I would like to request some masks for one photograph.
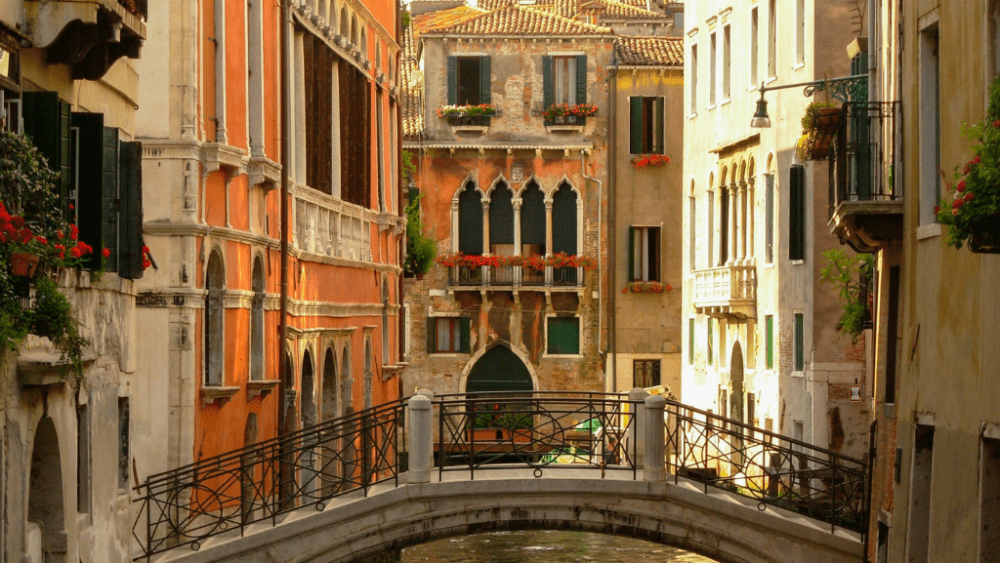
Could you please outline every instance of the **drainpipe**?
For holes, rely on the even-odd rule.
[[[603,181],[595,177],[587,175],[586,170],[586,151],[581,149],[581,173],[583,178],[598,183],[598,261],[600,260],[602,247],[601,240],[601,232],[603,209]],[[599,272],[598,281],[598,347],[600,352],[601,338],[603,331],[603,275]]]
[[[612,63],[610,67],[610,96],[609,134],[610,144],[608,154],[609,197],[609,211],[608,225],[609,235],[608,262],[611,266],[609,274],[609,295],[611,312],[609,316],[609,346],[612,362],[612,392],[618,392],[617,377],[616,322],[617,312],[616,299],[617,294],[616,287],[616,191],[617,119],[617,66],[616,55],[612,51]]]
[[[280,212],[281,216],[280,229],[280,292],[279,351],[278,359],[281,390],[277,416],[278,425],[276,434],[282,433],[284,418],[284,404],[286,372],[287,309],[288,293],[288,187],[290,159],[290,146],[288,130],[290,117],[288,100],[289,94],[289,86],[288,73],[289,69],[288,28],[290,17],[287,4],[288,0],[280,0],[280,59],[281,63],[280,80],[280,108],[281,118],[280,133],[281,137]]]

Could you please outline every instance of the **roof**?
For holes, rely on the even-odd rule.
[[[453,8],[444,10],[429,12],[416,16],[412,20],[415,34],[418,35],[429,32],[438,28],[446,27],[450,27],[476,17],[487,13],[485,10],[468,6],[460,6]]]
[[[599,9],[601,13],[599,17],[604,17],[612,19],[669,19],[664,14],[647,10],[645,0],[528,0],[532,3],[522,3],[522,0],[478,0],[478,6],[483,9],[492,11],[510,5],[552,13],[568,18],[573,18],[582,12],[582,7]]]
[[[528,7],[515,5],[508,5],[449,27],[437,27],[431,31],[422,31],[426,34],[432,33],[438,34],[486,36],[541,36],[564,35],[574,36],[587,35],[607,35],[613,33],[610,28],[582,22]]]
[[[614,19],[639,19],[648,20],[652,19],[663,20],[669,19],[665,14],[654,12],[638,6],[623,2],[611,0],[589,0],[583,2],[583,6],[589,7],[592,5],[603,10],[600,17]]]
[[[402,31],[402,45],[403,49],[400,68],[400,97],[402,120],[402,132],[404,137],[412,137],[419,136],[423,128],[423,119],[421,110],[420,95],[421,86],[419,75],[415,34],[411,19],[411,25],[404,27]]]
[[[619,36],[615,41],[615,52],[617,64],[625,66],[683,66],[683,38],[675,37],[660,37]]]

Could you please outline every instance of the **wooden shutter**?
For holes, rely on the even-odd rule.
[[[635,245],[636,229],[633,227],[629,227],[629,248],[628,257],[629,255],[627,278],[629,282],[635,281],[634,270],[635,262],[636,258],[635,253]]]
[[[695,348],[694,344],[695,338],[695,319],[689,319],[688,360],[689,365],[694,365]]]
[[[458,88],[457,79],[457,70],[458,58],[454,56],[449,56],[447,63],[447,85],[448,105],[455,105],[457,102],[457,92]]]
[[[563,252],[572,255],[577,253],[577,235],[578,231],[577,218],[577,194],[564,184],[561,188],[557,190],[553,198],[552,215],[553,226],[552,231],[553,253]]]
[[[480,82],[480,95],[479,104],[491,104],[491,71],[490,56],[483,56],[479,58]]]
[[[547,350],[549,354],[579,354],[579,317],[548,317]]]
[[[643,153],[642,133],[643,117],[642,105],[643,97],[630,97],[630,154],[639,154]]]
[[[798,312],[795,316],[795,362],[794,371],[803,371],[804,365],[804,315]]]
[[[460,332],[461,338],[460,349],[461,353],[471,353],[471,318],[467,317],[459,317],[460,327]]]
[[[774,363],[774,349],[773,328],[774,330],[773,316],[769,315],[766,318],[765,328],[766,352],[766,369],[773,369]]]
[[[712,365],[714,360],[713,335],[713,320],[710,316],[707,320],[707,361],[709,365]],[[720,405],[720,409],[724,408],[724,404]]]
[[[57,189],[64,212],[68,212],[68,204],[72,189],[71,128],[71,119],[70,104],[60,101],[56,92],[24,92],[22,96],[23,103],[22,114],[25,132],[46,159],[50,168],[60,174]]]
[[[576,94],[575,99],[577,104],[587,103],[587,55],[576,55]]]
[[[143,256],[142,249],[144,242],[142,229],[143,225],[141,159],[142,147],[140,142],[122,142],[120,152],[120,181],[119,192],[120,196],[119,231],[119,274],[121,278],[138,279],[143,276]]]
[[[649,265],[649,272],[648,279],[651,281],[660,281],[661,278],[660,273],[660,227],[648,228]]]
[[[665,152],[664,107],[665,101],[664,97],[657,97],[654,101],[654,131],[653,129],[654,138],[652,150],[655,153],[663,154]]]
[[[436,317],[426,317],[426,335],[427,353],[432,354],[436,352]]]
[[[101,219],[101,241],[103,248],[107,248],[110,252],[105,265],[106,271],[113,272],[118,270],[118,215],[119,195],[118,191],[119,183],[119,129],[105,127],[103,133],[103,156],[104,160],[102,180],[101,201],[103,212]],[[93,243],[95,255],[99,252],[99,247]]]
[[[803,165],[793,165],[790,170],[789,193],[789,260],[804,260],[805,233],[804,228],[805,215],[804,196],[804,185],[805,177]]]
[[[553,65],[553,57],[547,55],[542,57],[543,83],[543,110],[546,110],[554,104],[554,88]]]
[[[765,204],[765,258],[767,263],[773,262],[774,215],[774,174],[767,174],[765,178],[766,185]]]
[[[100,252],[103,247],[102,238],[106,209],[104,199],[104,122],[102,114],[73,112],[71,125],[79,130],[78,154],[79,160],[77,174],[79,238],[94,248],[94,255],[88,264],[89,268],[98,268],[100,263]]]
[[[471,185],[459,194],[459,224],[458,229],[459,249],[462,253],[470,255],[481,255],[483,251],[483,218],[482,199],[479,193]]]
[[[489,211],[489,222],[490,244],[514,244],[514,212],[512,202],[513,192],[501,183],[492,193]]]

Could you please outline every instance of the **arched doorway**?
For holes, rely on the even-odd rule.
[[[32,452],[29,491],[29,508],[28,515],[29,529],[33,526],[40,526],[43,552],[49,555],[44,561],[55,563],[64,563],[66,555],[66,540],[63,495],[63,484],[58,437],[52,418],[46,416],[41,419],[36,430]]]
[[[466,383],[466,393],[490,392],[530,392],[534,390],[533,382],[528,368],[517,354],[507,346],[501,345],[496,345],[481,356],[470,371]]]

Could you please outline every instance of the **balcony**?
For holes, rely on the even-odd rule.
[[[452,290],[457,289],[487,288],[495,290],[507,290],[520,289],[525,290],[562,288],[575,290],[583,286],[583,267],[561,267],[545,266],[544,270],[527,267],[508,265],[501,266],[457,266],[449,268],[449,286]]]
[[[898,132],[895,120],[899,107],[899,102],[852,102],[844,104],[841,124],[829,155],[829,193],[830,215],[828,227],[845,244],[860,252],[872,252],[889,243],[902,238],[903,216],[902,183],[895,181],[896,144]]]
[[[693,304],[698,313],[718,318],[726,317],[745,318],[756,318],[756,265],[729,265],[695,272]]]

